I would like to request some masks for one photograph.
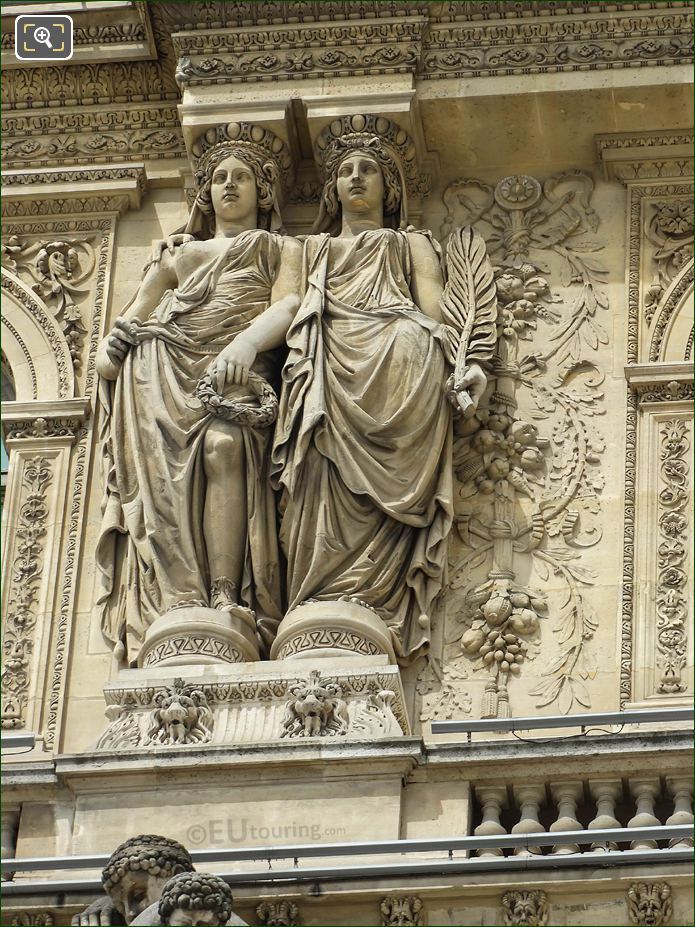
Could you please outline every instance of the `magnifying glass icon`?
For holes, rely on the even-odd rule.
[[[39,26],[34,30],[34,40],[38,43],[45,44],[49,49],[53,49],[50,39],[50,32],[47,27]]]

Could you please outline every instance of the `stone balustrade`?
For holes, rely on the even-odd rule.
[[[594,779],[541,782],[509,785],[485,783],[472,787],[475,798],[472,833],[476,836],[516,835],[625,828],[625,843],[592,843],[583,852],[601,853],[618,849],[647,850],[667,846],[693,846],[690,838],[681,838],[670,842],[647,839],[630,840],[630,831],[636,828],[655,827],[665,824],[688,824],[693,822],[693,782],[687,776],[663,778],[637,775],[626,779],[598,777]],[[520,848],[505,850],[492,847],[475,851],[478,856],[498,857],[508,855],[566,854],[580,852],[580,844],[563,844],[558,846]]]

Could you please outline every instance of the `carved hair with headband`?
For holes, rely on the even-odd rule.
[[[407,193],[416,191],[417,173],[415,146],[407,132],[385,117],[370,115],[354,115],[335,120],[321,132],[316,143],[316,153],[322,180],[324,184],[319,214],[313,232],[329,231],[336,234],[340,225],[340,205],[337,193],[338,166],[350,155],[358,152],[373,158],[381,169],[384,182],[384,223],[386,227],[403,228],[407,225]]]
[[[282,193],[292,184],[292,167],[289,151],[283,141],[270,130],[254,124],[241,122],[209,129],[191,148],[195,161],[195,178],[198,191],[185,232],[213,235],[215,219],[211,196],[212,177],[217,166],[228,157],[234,156],[249,166],[255,177],[258,194],[258,227],[274,231],[283,229],[280,211]]]

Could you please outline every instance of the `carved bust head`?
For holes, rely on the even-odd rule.
[[[170,927],[224,927],[232,914],[233,897],[229,886],[220,878],[214,875],[202,873],[183,873],[170,879],[164,887],[159,905],[159,912],[162,922]]]
[[[102,873],[103,888],[129,924],[150,905],[158,901],[165,883],[175,874],[193,872],[193,861],[183,845],[174,840],[156,835],[140,835],[125,842],[114,851]]]

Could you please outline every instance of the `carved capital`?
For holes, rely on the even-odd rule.
[[[299,923],[299,907],[294,903],[285,899],[277,901],[269,902],[264,901],[259,904],[256,909],[256,913],[262,927],[296,927]]]
[[[90,400],[85,398],[40,402],[3,402],[2,413],[2,425],[7,442],[24,442],[58,438],[73,442],[82,423],[90,414]]]
[[[693,130],[675,130],[670,131],[600,134],[595,137],[598,158],[603,167],[604,175],[607,180],[615,179],[625,183],[640,180],[656,180],[693,177]]]
[[[634,364],[625,366],[625,374],[631,389],[636,393],[640,406],[649,403],[672,403],[692,401],[694,393],[691,364],[687,362],[680,363]]]

